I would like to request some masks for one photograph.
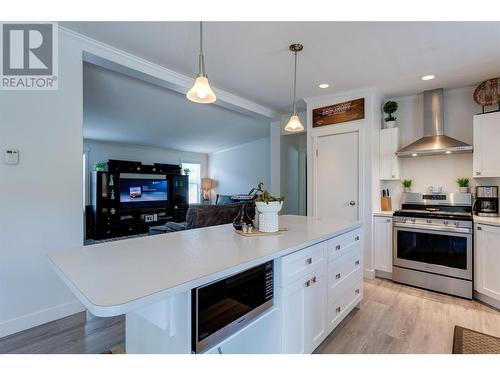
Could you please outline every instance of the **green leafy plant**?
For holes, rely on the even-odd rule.
[[[395,121],[397,118],[392,115],[392,114],[396,112],[398,108],[398,106],[397,102],[393,101],[388,101],[384,104],[383,109],[384,113],[385,113],[389,116],[385,118],[385,121]]]
[[[406,188],[411,188],[412,182],[412,180],[403,180],[402,183],[403,187]]]
[[[456,181],[459,186],[464,188],[469,187],[470,179],[466,177],[461,177],[463,178],[458,178]]]
[[[184,168],[183,171],[185,175],[189,175],[190,171],[190,169],[188,168]]]
[[[93,167],[95,171],[102,171],[106,169],[107,165],[107,163],[105,162],[95,162]]]
[[[265,189],[264,184],[261,180],[256,187],[252,188],[248,194],[248,195],[252,195],[256,196],[255,202],[263,202],[267,204],[269,204],[269,202],[281,202],[285,201],[283,196],[279,197],[275,197],[273,196]]]

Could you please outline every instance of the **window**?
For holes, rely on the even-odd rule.
[[[187,174],[183,171],[186,169],[189,169],[189,203],[192,204],[196,203],[200,203],[200,198],[201,194],[200,190],[201,180],[201,171],[200,164],[194,163],[182,163],[182,169],[184,174]]]

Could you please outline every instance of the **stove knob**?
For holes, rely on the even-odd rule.
[[[432,220],[431,219],[427,219],[427,223],[430,224],[432,223]]]
[[[402,222],[404,225],[407,221],[407,220],[405,217],[403,220],[402,218]]]
[[[411,221],[413,224],[417,221],[416,220],[415,218],[412,218]]]
[[[454,222],[455,227],[459,227],[460,225],[461,224],[457,221]]]
[[[449,223],[446,219],[443,223],[444,225],[448,225]]]

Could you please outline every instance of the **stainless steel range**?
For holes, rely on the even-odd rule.
[[[473,241],[472,198],[471,194],[444,193],[440,194],[403,193],[403,200],[402,209],[395,211],[393,221],[393,280],[402,283],[449,294],[471,299],[473,291]]]

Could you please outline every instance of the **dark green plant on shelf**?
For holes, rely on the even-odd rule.
[[[407,188],[411,188],[412,182],[412,180],[403,180],[402,183],[403,187],[409,189]]]
[[[105,162],[95,162],[93,167],[94,171],[105,171],[107,167],[107,163]]]
[[[398,108],[398,106],[397,102],[393,101],[388,101],[384,104],[383,109],[384,113],[385,113],[389,116],[385,118],[385,121],[395,121],[397,118],[395,116],[391,115],[396,112]]]
[[[470,179],[466,177],[461,177],[463,178],[458,178],[456,181],[459,186],[460,187],[465,188],[469,187]]]
[[[269,194],[269,192],[265,189],[264,184],[261,180],[256,187],[252,188],[248,194],[248,195],[252,195],[256,196],[255,201],[258,202],[263,202],[267,204],[270,202],[281,202],[285,201],[283,196],[279,197],[275,197]]]

